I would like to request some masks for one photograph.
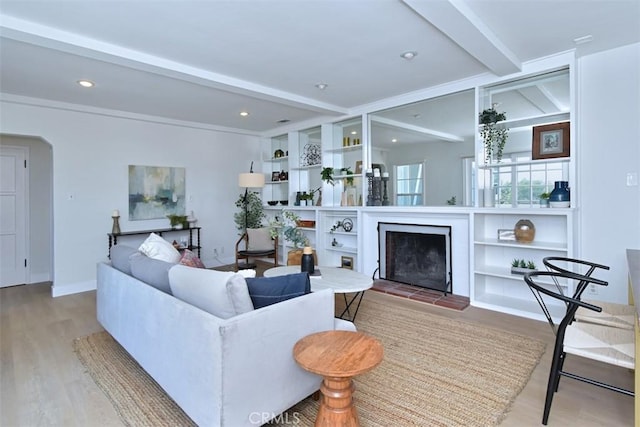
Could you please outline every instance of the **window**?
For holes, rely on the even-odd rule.
[[[424,184],[423,163],[400,165],[395,166],[396,186],[396,205],[401,206],[418,206],[424,204]]]
[[[553,161],[532,161],[530,152],[506,154],[503,158],[500,166],[494,166],[478,171],[481,179],[486,179],[485,188],[491,184],[495,192],[496,198],[496,206],[511,207],[527,207],[538,206],[540,202],[539,195],[545,192],[549,192],[553,189],[555,181],[568,181],[568,159],[561,159]],[[465,177],[466,187],[471,189],[468,194],[475,196],[478,183],[473,174],[474,162],[468,160],[465,164]],[[481,199],[479,205],[483,206]]]

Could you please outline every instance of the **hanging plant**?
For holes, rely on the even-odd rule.
[[[492,108],[483,110],[479,117],[479,122],[481,126],[480,135],[483,140],[485,149],[485,160],[489,164],[495,153],[496,162],[500,162],[502,158],[504,148],[508,137],[508,128],[502,124],[496,124],[499,122],[506,120],[506,115],[504,112],[500,113],[495,110],[495,103]]]
[[[264,213],[262,201],[257,192],[248,192],[246,201],[247,205],[246,214],[247,219],[246,222],[247,228],[261,228],[263,219],[266,217]],[[245,194],[241,194],[235,203],[235,206],[240,210],[234,214],[234,220],[237,228],[241,235],[245,230]]]

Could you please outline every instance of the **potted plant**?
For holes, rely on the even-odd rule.
[[[187,220],[187,216],[185,215],[181,215],[169,214],[171,215],[167,215],[167,217],[170,221],[171,228],[176,229],[178,229],[189,228],[189,224]]]
[[[281,234],[284,240],[291,242],[294,248],[288,252],[288,264],[293,265],[299,265],[303,254],[303,247],[309,247],[310,243],[308,238],[301,229],[297,225],[301,218],[293,212],[288,210],[282,210],[281,215],[277,216],[269,222],[269,229],[270,233],[273,238]],[[311,251],[317,264],[317,256],[315,250]]]
[[[354,182],[353,171],[349,168],[351,167],[344,167],[339,170],[345,175],[346,175],[345,181],[347,186],[352,186]]]
[[[519,274],[523,275],[531,271],[535,271],[536,269],[535,263],[532,261],[526,261],[523,259],[514,259],[511,264],[511,274]]]
[[[506,115],[504,112],[500,113],[495,110],[496,104],[493,104],[492,108],[483,110],[479,116],[479,122],[481,126],[480,135],[483,141],[485,149],[485,159],[488,163],[495,157],[498,163],[501,161],[504,147],[508,137],[508,128],[502,124],[497,123],[506,120]]]
[[[244,194],[241,194],[235,203],[235,206],[240,209],[239,211],[234,214],[234,219],[236,226],[239,231],[239,234],[243,234],[246,228],[258,228],[262,227],[262,223],[266,216],[264,214],[262,201],[257,192],[248,192]]]
[[[540,206],[543,207],[549,207],[549,201],[550,193],[548,192],[544,192],[539,195],[540,200]]]
[[[321,179],[327,183],[328,184],[335,185],[335,183],[333,177],[333,171],[334,171],[332,167],[326,167],[321,170]]]

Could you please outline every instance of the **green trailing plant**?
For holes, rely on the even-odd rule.
[[[256,192],[246,192],[247,199],[246,200],[247,205],[246,226],[249,228],[258,228],[262,227],[263,221],[266,217],[264,213],[262,201],[258,193]],[[241,194],[235,203],[235,206],[240,209],[234,215],[234,220],[240,235],[245,232],[245,194]]]
[[[166,217],[170,220],[170,224],[172,228],[174,228],[179,225],[182,225],[183,228],[188,228],[189,226],[186,215],[179,215],[171,214]]]
[[[346,175],[345,179],[346,183],[348,186],[352,186],[354,182],[353,172],[350,167],[344,167],[339,170],[345,175]]]
[[[290,241],[296,249],[306,246],[310,244],[308,237],[304,233],[297,225],[300,218],[298,215],[291,211],[287,210],[282,210],[280,215],[277,216],[269,222],[269,231],[272,239],[281,234],[284,239]]]
[[[327,183],[333,186],[335,183],[333,177],[333,173],[334,169],[331,167],[326,167],[321,170],[321,179]]]
[[[550,196],[550,193],[548,192],[544,192],[539,195],[539,198],[544,200],[548,200]]]
[[[506,115],[504,112],[500,113],[495,110],[495,103],[492,108],[483,110],[479,116],[479,122],[481,126],[480,131],[480,135],[483,141],[485,149],[485,160],[489,163],[495,153],[496,161],[500,162],[502,158],[503,152],[508,136],[508,128],[502,124],[497,123],[506,120]]]

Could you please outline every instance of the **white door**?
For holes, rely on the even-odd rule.
[[[22,284],[26,283],[27,270],[26,265],[26,163],[27,152],[25,148],[19,147],[5,147],[0,147],[0,287]]]

